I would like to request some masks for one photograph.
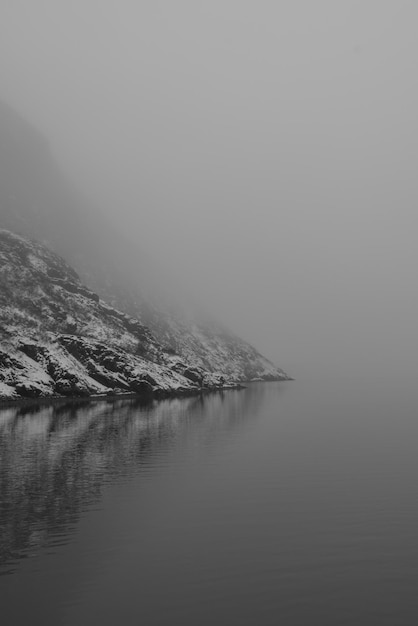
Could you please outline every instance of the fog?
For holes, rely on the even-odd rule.
[[[108,0],[3,0],[0,12],[0,60],[1,96],[44,132],[58,161],[84,192],[126,233],[192,292],[205,307],[294,376],[396,372],[415,375],[418,367],[418,301],[415,273],[418,260],[417,227],[418,87],[416,77],[418,4],[409,0],[282,0],[278,1]]]

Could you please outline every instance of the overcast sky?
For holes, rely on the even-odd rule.
[[[183,276],[193,293],[226,323],[295,376],[306,376],[315,369],[323,374],[381,371],[389,367],[418,374],[417,216],[418,176],[417,1],[395,0],[2,0],[0,7],[0,95],[46,133],[57,157],[69,173],[142,246],[149,247],[174,274]]]

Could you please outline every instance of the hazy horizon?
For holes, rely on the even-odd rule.
[[[210,312],[296,378],[316,371],[326,376],[389,372],[414,375],[418,370],[418,296],[413,287],[418,251],[415,241],[417,185],[415,170],[418,155],[417,86],[413,78],[418,47],[415,33],[418,5],[412,2],[373,0],[274,2],[227,1],[197,2],[74,0],[70,3],[42,0],[35,2],[3,2],[0,24],[0,96],[45,134],[60,165],[82,190],[127,234],[179,279]]]

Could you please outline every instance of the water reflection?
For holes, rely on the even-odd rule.
[[[106,482],[146,469],[152,457],[152,465],[164,464],[164,456],[177,444],[213,446],[217,440],[243,425],[246,420],[257,413],[252,411],[266,391],[265,385],[255,385],[244,391],[236,391],[205,396],[168,400],[145,406],[141,405],[135,400],[103,401],[91,403],[70,403],[58,405],[14,407],[0,411],[0,574],[13,573],[20,559],[32,554],[44,545],[51,546],[68,542],[81,512],[100,499],[103,486]]]

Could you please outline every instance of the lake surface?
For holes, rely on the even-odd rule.
[[[310,625],[401,626],[418,624],[418,391],[415,381],[389,379],[300,381],[251,385],[249,389],[142,406],[132,400],[2,409],[0,413],[0,619],[3,626],[179,625],[183,626]]]

